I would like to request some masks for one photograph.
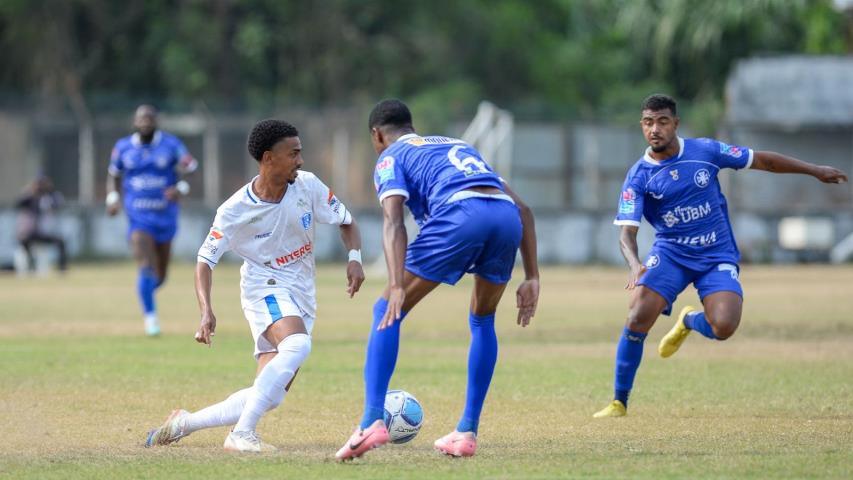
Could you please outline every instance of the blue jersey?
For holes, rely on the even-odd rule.
[[[380,202],[388,196],[399,195],[406,197],[406,203],[418,224],[422,226],[427,219],[455,193],[476,186],[494,187],[503,191],[503,186],[500,178],[482,158],[477,150],[462,140],[439,136],[430,136],[422,137],[415,134],[408,134],[401,137],[383,152],[377,162],[374,174],[374,182]]]
[[[739,255],[728,216],[726,200],[721,191],[717,173],[723,168],[741,169],[750,167],[753,157],[753,150],[740,146],[730,145],[711,139],[679,139],[678,155],[658,162],[649,155],[649,151],[629,170],[622,189],[615,224],[639,226],[643,216],[656,231],[655,247],[669,253],[685,267],[700,270],[721,263],[738,263]]]
[[[118,140],[112,152],[109,168],[109,174],[122,177],[124,208],[131,222],[154,226],[165,226],[175,224],[177,220],[178,204],[165,198],[164,193],[167,188],[175,185],[178,180],[177,167],[181,167],[188,172],[195,168],[195,161],[181,141],[176,136],[157,130],[150,144],[142,143],[137,133]]]

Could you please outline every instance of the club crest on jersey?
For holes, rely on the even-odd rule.
[[[630,214],[634,213],[635,209],[635,203],[636,195],[633,189],[629,187],[624,191],[622,193],[619,206],[619,214]]]
[[[304,229],[306,231],[310,228],[312,220],[312,216],[310,212],[306,212],[308,213],[303,214],[301,218],[302,225]]]
[[[652,269],[658,266],[660,262],[660,258],[656,255],[650,255],[647,260],[645,264],[645,265],[648,269]]]
[[[394,157],[390,156],[384,156],[381,161],[377,163],[376,168],[376,174],[379,180],[380,184],[384,183],[395,178],[394,169],[394,165],[395,161]]]
[[[694,174],[694,181],[697,186],[701,188],[707,187],[710,182],[711,177],[710,172],[706,169],[703,168],[699,170]]]
[[[730,156],[734,158],[740,158],[743,154],[743,150],[739,147],[734,145],[730,145],[722,142],[720,142],[720,153]]]
[[[160,155],[162,156],[157,156],[155,159],[155,165],[159,168],[164,168],[168,167],[169,159],[168,157],[164,156]]]
[[[676,181],[679,179],[679,174],[677,169],[676,169],[669,171],[669,173],[673,180]]]

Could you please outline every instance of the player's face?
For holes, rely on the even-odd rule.
[[[641,124],[644,136],[647,142],[654,152],[659,153],[667,149],[676,138],[677,134],[678,118],[674,116],[669,109],[654,111],[645,109],[642,113]]]
[[[280,141],[273,146],[270,157],[270,166],[277,177],[280,177],[289,184],[293,184],[298,176],[298,170],[302,167],[304,162],[301,154],[302,150],[301,142],[298,136],[296,137],[288,137]]]
[[[151,136],[157,127],[157,122],[156,115],[153,111],[141,109],[137,111],[134,117],[134,127],[141,136],[146,137]]]

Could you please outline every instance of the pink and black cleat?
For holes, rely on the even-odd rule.
[[[360,457],[369,450],[382,446],[389,442],[389,435],[385,424],[383,420],[379,419],[364,430],[357,428],[345,445],[337,452],[335,456],[338,461],[345,461]]]
[[[438,452],[455,457],[470,457],[475,454],[477,442],[476,435],[472,432],[462,432],[454,431],[435,441],[434,447]]]

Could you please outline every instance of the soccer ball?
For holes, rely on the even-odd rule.
[[[388,430],[391,443],[399,444],[408,442],[416,436],[422,425],[423,421],[423,410],[417,399],[406,391],[398,390],[392,390],[387,392],[384,406],[384,421]]]

